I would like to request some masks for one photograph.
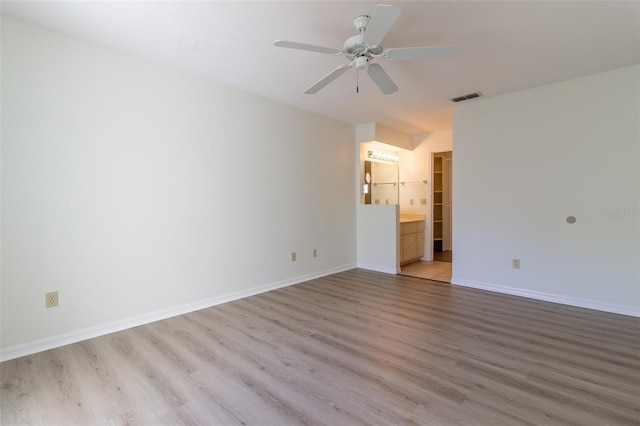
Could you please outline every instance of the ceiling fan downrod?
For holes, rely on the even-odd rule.
[[[353,22],[354,27],[361,33],[364,33],[371,18],[369,15],[361,15],[357,17],[356,17]]]

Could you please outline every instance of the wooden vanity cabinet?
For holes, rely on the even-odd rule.
[[[414,221],[412,222],[408,222],[400,223],[400,265],[405,264],[419,259],[424,256],[424,239],[425,221]]]

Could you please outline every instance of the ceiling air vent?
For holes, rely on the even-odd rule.
[[[479,92],[475,92],[473,93],[468,94],[461,96],[455,97],[450,99],[451,102],[456,103],[472,99],[481,97],[483,93]]]

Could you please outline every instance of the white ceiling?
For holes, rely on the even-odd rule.
[[[357,15],[371,14],[378,2],[292,1],[126,1],[122,2],[62,1],[49,2],[2,1],[2,13],[46,26],[58,31],[103,44],[129,53],[200,74],[219,82],[351,123],[378,122],[411,134],[451,128],[451,106],[449,98],[477,91],[492,96],[640,63],[640,2],[524,1],[439,1],[384,2],[401,7],[402,13],[383,42],[385,48],[433,45],[458,45],[460,52],[457,58],[417,62],[380,62],[399,87],[399,92],[384,96],[365,73],[359,73],[360,93],[356,93],[356,70],[352,69],[315,95],[303,94],[306,88],[346,61],[345,57],[273,47],[273,41],[279,38],[341,49],[346,38],[357,33],[351,23]]]

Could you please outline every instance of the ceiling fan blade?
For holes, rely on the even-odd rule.
[[[369,65],[367,72],[372,79],[384,94],[387,95],[396,92],[398,88],[389,76],[379,64],[374,64]]]
[[[398,7],[387,5],[378,5],[374,11],[365,31],[362,42],[366,44],[376,45],[380,44],[402,11]]]
[[[308,88],[303,92],[306,94],[314,94],[323,88],[343,74],[345,72],[352,66],[353,62],[351,63],[342,65],[335,69],[320,80]]]
[[[325,47],[302,43],[288,41],[282,40],[278,40],[274,41],[274,46],[281,47],[302,50],[330,54],[339,54],[343,52],[333,48],[329,48]]]
[[[437,59],[442,59],[455,57],[458,53],[458,46],[428,46],[426,47],[392,48],[388,49],[382,53],[382,56],[390,60],[414,60]]]

